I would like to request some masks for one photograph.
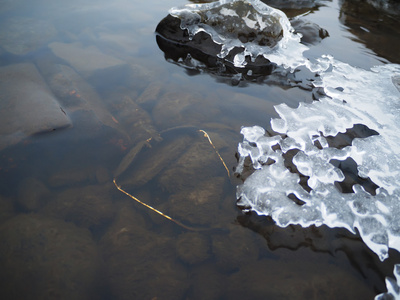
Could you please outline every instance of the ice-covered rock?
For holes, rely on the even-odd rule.
[[[259,0],[221,0],[216,2],[201,4],[189,4],[183,7],[172,8],[169,15],[161,21],[157,27],[157,42],[162,50],[166,53],[166,58],[171,59],[179,64],[196,69],[216,69],[217,73],[226,74],[246,73],[270,74],[273,65],[277,64],[292,69],[305,63],[301,53],[309,48],[299,43],[301,35],[295,34],[290,22],[284,13],[267,5]]]

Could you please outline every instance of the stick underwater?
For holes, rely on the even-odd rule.
[[[116,176],[113,180],[113,182],[117,189],[129,197],[137,202],[153,211],[167,219],[184,228],[188,230],[195,231],[202,231],[211,229],[213,228],[197,228],[189,226],[186,225],[176,220],[160,211],[153,207],[143,202],[137,198],[127,192],[121,188],[121,186],[117,184],[116,180]],[[203,133],[203,136],[207,138],[210,144],[213,148],[218,156],[227,172],[228,176],[229,179],[230,177],[230,173],[228,168],[218,151],[212,142],[207,132],[203,130],[199,130],[199,132]],[[141,144],[139,149],[134,149],[136,150],[134,155],[130,157],[130,162],[133,161],[134,156],[142,149],[143,145],[142,146]],[[117,172],[115,173],[119,175],[124,172],[126,168],[121,171]]]

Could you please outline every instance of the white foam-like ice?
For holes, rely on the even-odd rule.
[[[238,204],[255,211],[259,214],[271,216],[279,226],[285,227],[290,224],[299,224],[303,226],[326,224],[330,227],[343,227],[354,233],[356,228],[365,242],[383,261],[388,255],[388,248],[400,249],[400,186],[399,182],[400,170],[400,93],[393,82],[393,78],[400,73],[400,65],[388,65],[377,67],[369,71],[359,69],[330,58],[331,71],[321,72],[321,81],[315,85],[322,87],[328,96],[310,104],[300,103],[299,108],[291,108],[284,104],[279,105],[275,108],[281,118],[271,120],[272,129],[285,136],[265,136],[264,130],[258,126],[243,128],[244,141],[239,146],[240,161],[238,167],[238,172],[242,171],[244,159],[250,157],[256,170],[237,190]],[[379,186],[374,197],[359,185],[353,185],[354,193],[342,193],[335,185],[335,181],[343,181],[344,176],[341,170],[329,162],[332,160],[345,160],[350,157],[358,164],[358,175],[363,178],[368,178]],[[350,146],[339,149],[329,146],[325,138],[345,132],[356,124],[363,124],[380,134],[363,138],[355,138]],[[285,167],[283,154],[293,149],[300,150],[293,158],[293,163],[301,174],[309,177],[307,184],[312,190],[308,193],[299,183],[300,178],[298,174],[292,173]],[[294,194],[304,205],[297,204],[287,196]],[[269,158],[276,162],[270,165],[264,165]]]
[[[400,250],[400,88],[400,65],[393,64],[376,67],[370,70],[362,70],[330,58],[331,71],[320,71],[321,81],[315,85],[324,89],[327,96],[310,104],[300,103],[299,108],[291,108],[284,104],[275,106],[280,118],[271,120],[272,129],[281,135],[267,136],[262,128],[258,126],[241,128],[244,139],[238,148],[240,156],[237,172],[241,173],[244,167],[245,158],[249,157],[255,170],[237,190],[238,205],[262,215],[271,216],[278,226],[285,227],[291,224],[298,224],[304,227],[326,225],[330,227],[343,227],[356,234],[357,229],[365,244],[383,260],[387,258],[389,248]],[[329,161],[334,160],[345,160],[351,157],[357,164],[358,176],[371,179],[377,186],[376,195],[372,195],[357,183],[353,187],[354,193],[343,193],[334,185],[345,178],[343,172]],[[363,124],[380,134],[362,138],[355,138],[350,146],[339,149],[334,147],[330,147],[326,137],[343,133],[356,124]],[[395,280],[387,278],[386,283],[389,292],[379,295],[374,299],[400,299],[400,264],[395,266]],[[298,171],[309,178],[307,182],[312,191],[306,191],[300,184],[300,174],[290,172],[284,165],[284,154],[293,149],[299,150],[292,160]],[[301,203],[291,200],[293,194]]]
[[[188,4],[184,6],[170,9],[169,13],[173,16],[181,19],[181,28],[188,30],[190,36],[193,36],[202,31],[206,32],[210,35],[214,42],[222,46],[220,53],[217,55],[221,58],[226,58],[230,51],[236,47],[243,48],[243,52],[239,53],[241,57],[235,58],[232,62],[237,67],[245,67],[246,62],[243,58],[248,55],[253,61],[259,55],[263,56],[273,62],[288,68],[294,68],[305,63],[302,53],[307,50],[306,46],[300,44],[300,35],[294,34],[290,22],[284,13],[267,5],[259,0],[221,0],[219,1],[202,4]],[[247,41],[241,41],[237,36],[242,35],[252,37]],[[267,40],[271,41],[280,39],[276,45],[268,46]]]
[[[395,278],[395,280],[392,278],[387,277],[385,281],[386,283],[387,289],[387,293],[383,293],[378,295],[373,299],[378,300],[393,300],[400,299],[400,264],[396,264],[394,267],[394,271],[393,271]]]

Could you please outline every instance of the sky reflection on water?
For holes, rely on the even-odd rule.
[[[7,298],[16,298],[99,299],[236,299],[250,297],[254,299],[303,299],[372,298],[377,293],[385,291],[384,277],[392,274],[393,263],[400,262],[396,253],[383,263],[357,238],[345,232],[324,227],[305,229],[293,226],[286,229],[277,228],[268,220],[252,215],[243,215],[235,208],[235,178],[228,178],[212,148],[196,130],[206,130],[230,169],[236,165],[235,155],[241,126],[259,125],[268,129],[270,118],[277,116],[273,106],[283,102],[294,108],[301,102],[311,102],[315,97],[309,90],[288,86],[284,78],[274,81],[233,86],[226,80],[200,72],[196,75],[164,59],[164,54],[157,46],[154,30],[171,7],[182,5],[188,1],[67,1],[20,1],[0,2],[0,68],[4,77],[11,80],[10,89],[3,89],[0,101],[0,116],[12,114],[12,98],[21,95],[22,77],[12,78],[6,74],[18,74],[16,64],[38,88],[26,93],[33,99],[40,89],[63,109],[56,114],[68,116],[64,127],[48,123],[33,128],[27,116],[32,107],[27,104],[22,113],[14,115],[15,124],[1,125],[0,176],[0,236],[3,242],[0,248],[1,286]],[[354,14],[352,0],[344,3],[323,1],[314,9],[284,9],[292,16],[305,12],[307,19],[328,30],[330,36],[304,54],[311,59],[327,53],[344,62],[364,68],[390,61],[398,63],[399,28],[391,17],[383,18],[388,26],[376,27],[377,18],[365,22]],[[146,144],[124,174],[126,189],[143,201],[192,226],[224,228],[220,231],[188,232],[139,205],[118,191],[112,183],[115,170],[131,149],[151,138],[151,148]],[[147,181],[137,185],[128,183],[134,176]],[[47,104],[43,109],[44,117],[49,108]],[[363,28],[372,31],[365,36]]]

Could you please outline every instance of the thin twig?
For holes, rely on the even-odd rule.
[[[117,189],[128,196],[142,205],[146,207],[167,219],[188,230],[195,231],[200,231],[209,230],[213,228],[196,228],[189,226],[186,225],[176,220],[160,211],[153,207],[141,201],[121,188],[117,183],[115,178],[114,177],[113,182]],[[225,163],[218,151],[212,142],[208,134],[203,130],[199,130],[199,132],[202,132],[209,142],[214,149],[219,158],[227,171],[228,177],[230,177],[230,173],[228,168]],[[136,149],[135,148],[134,154],[129,157],[129,164],[124,164],[127,165],[131,164],[130,163],[137,154],[141,149],[143,145],[139,145],[141,146]],[[115,173],[119,175],[128,167],[126,166],[125,167],[122,171],[117,168],[119,171]],[[147,142],[150,140],[146,141]]]
[[[208,134],[208,133],[203,130],[199,130],[200,133],[201,131],[208,140],[210,144],[211,144],[215,151],[221,161],[227,172],[228,176],[229,179],[230,177],[230,173],[228,168],[218,151],[212,142]]]

